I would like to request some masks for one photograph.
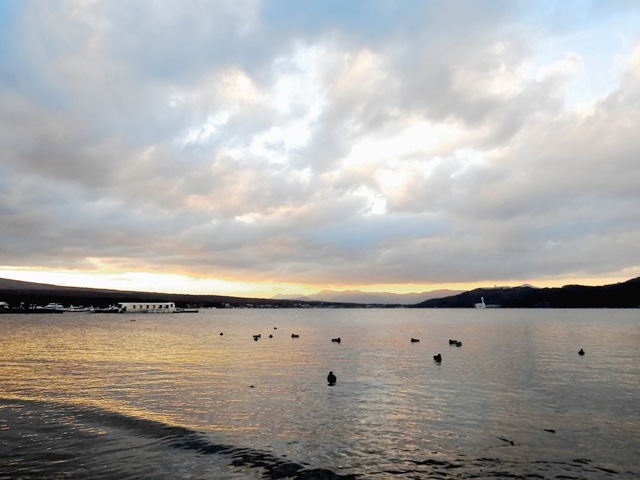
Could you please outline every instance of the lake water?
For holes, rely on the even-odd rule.
[[[511,478],[640,479],[640,310],[382,309],[335,309],[201,310],[199,314],[150,315],[65,314],[61,315],[0,315],[0,478],[151,478],[155,479],[322,478],[424,479]],[[337,376],[337,384],[329,387],[325,378],[331,369]],[[449,338],[463,341],[462,347],[449,346]],[[432,359],[438,352],[443,356],[440,365]]]

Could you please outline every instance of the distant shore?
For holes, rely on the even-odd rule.
[[[6,302],[12,309],[24,305],[45,305],[51,302],[58,302],[67,305],[80,305],[104,308],[119,302],[175,302],[176,306],[182,308],[473,308],[483,297],[487,305],[499,305],[503,308],[640,308],[640,276],[621,283],[594,287],[590,286],[571,285],[551,288],[538,288],[527,286],[508,288],[501,287],[476,289],[447,297],[430,299],[413,305],[347,303],[341,302],[248,298],[213,295],[199,295],[107,290],[73,287],[65,287],[4,279],[0,279],[0,302]]]

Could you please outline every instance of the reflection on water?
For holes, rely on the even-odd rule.
[[[550,476],[575,474],[580,478],[633,477],[640,469],[640,348],[640,319],[637,310],[207,310],[195,315],[0,315],[0,397],[72,405],[202,431],[212,442],[250,448],[336,472],[382,476],[457,473],[459,479],[502,468],[513,474]],[[336,387],[326,387],[326,375],[331,369],[339,376]],[[102,421],[91,434],[112,431]],[[448,346],[450,337],[464,341],[462,347]],[[77,439],[80,433],[64,428],[65,435]],[[442,364],[433,362],[434,353],[442,353]],[[587,352],[583,358],[576,354],[581,346]],[[330,341],[340,335],[341,344]]]

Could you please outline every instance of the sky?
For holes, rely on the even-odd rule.
[[[616,0],[349,0],[153,0],[0,0],[0,277],[64,285],[180,293],[202,293],[267,298],[277,294],[311,294],[323,289],[403,293],[500,285],[560,286],[567,284],[604,285],[640,276],[640,2]]]

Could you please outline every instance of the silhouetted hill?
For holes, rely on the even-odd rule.
[[[428,300],[415,305],[416,308],[472,308],[483,296],[486,304],[495,304],[505,308],[635,308],[640,306],[640,277],[620,283],[602,286],[589,286],[571,285],[555,288],[537,288],[526,286],[507,288],[479,288],[450,297]]]
[[[66,305],[79,305],[99,307],[105,307],[120,302],[138,302],[155,301],[159,302],[168,301],[175,302],[177,306],[197,305],[203,307],[244,306],[248,305],[289,307],[299,305],[301,301],[248,298],[212,295],[197,295],[126,291],[59,286],[6,279],[0,279],[0,300],[8,303],[13,307],[18,307],[22,302],[26,305],[45,305],[51,302],[57,302]],[[319,302],[302,302],[305,303],[316,304]]]
[[[286,308],[300,305],[322,307],[330,306],[349,307],[362,307],[358,304],[335,302],[324,302],[318,301],[248,298],[213,295],[196,295],[110,290],[60,286],[4,279],[0,279],[0,300],[16,307],[23,303],[27,305],[45,305],[51,302],[57,302],[66,305],[78,305],[104,307],[120,302],[173,301],[178,306],[222,307],[227,306],[239,307],[246,306],[264,307],[269,306]],[[536,288],[529,286],[506,288],[482,288],[443,298],[432,299],[413,305],[412,308],[472,308],[483,296],[487,304],[496,304],[506,308],[633,308],[640,307],[640,277],[620,283],[596,287],[575,285],[569,285],[558,288]]]

